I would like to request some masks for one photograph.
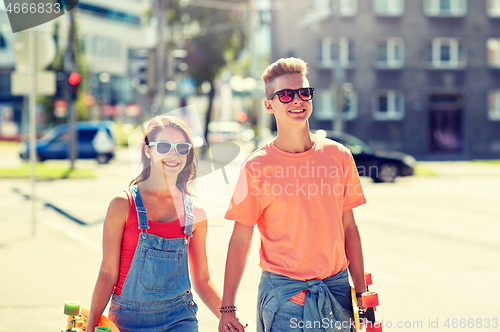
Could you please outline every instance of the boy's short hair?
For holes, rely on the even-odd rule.
[[[287,58],[281,58],[276,61],[267,67],[261,77],[265,84],[266,97],[273,92],[268,91],[270,86],[275,79],[286,74],[292,74],[296,73],[304,76],[308,73],[307,63],[301,59],[292,57]]]

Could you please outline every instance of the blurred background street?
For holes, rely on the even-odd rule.
[[[64,327],[63,302],[73,300],[88,306],[101,259],[102,223],[110,200],[130,183],[136,168],[131,160],[140,126],[155,116],[170,113],[190,122],[203,176],[198,179],[198,189],[209,215],[208,253],[211,272],[221,290],[226,254],[233,223],[222,218],[230,197],[225,182],[231,186],[244,157],[274,137],[277,125],[262,105],[266,97],[260,75],[267,65],[281,57],[298,56],[309,64],[308,80],[314,88],[313,113],[309,120],[311,132],[338,141],[350,149],[358,166],[368,203],[354,210],[362,235],[366,270],[371,272],[381,302],[376,317],[385,322],[384,329],[473,331],[500,328],[498,309],[500,266],[500,208],[499,201],[500,175],[500,0],[234,0],[58,0],[65,14],[34,27],[18,28],[31,20],[15,23],[14,14],[23,15],[23,7],[0,0],[0,331],[56,331]],[[239,316],[254,330],[257,286],[261,272],[258,263],[259,236],[257,230],[237,302]],[[239,144],[240,156],[226,159],[223,170],[212,171],[208,157],[217,143],[225,143]],[[199,302],[200,331],[216,331],[217,319]]]
[[[363,184],[368,203],[354,210],[362,235],[366,270],[372,272],[374,281],[373,290],[379,292],[380,304],[377,317],[391,323],[394,329],[400,321],[409,330],[430,331],[429,322],[438,320],[442,330],[447,319],[471,319],[499,318],[496,303],[498,292],[494,287],[500,274],[500,247],[498,241],[500,207],[497,203],[500,183],[500,166],[486,163],[466,162],[424,162],[425,167],[436,175],[420,175],[399,179],[396,183],[378,184],[364,177]],[[53,331],[64,327],[63,303],[69,299],[89,304],[100,262],[102,223],[109,200],[124,188],[132,178],[127,150],[119,150],[117,158],[104,166],[92,161],[79,160],[76,166],[94,169],[97,175],[94,179],[67,179],[39,182],[37,189],[37,216],[36,237],[30,237],[31,231],[30,201],[24,198],[30,187],[28,180],[1,180],[0,185],[0,265],[2,269],[0,276],[0,331],[23,331],[30,323],[40,331]],[[256,231],[249,260],[237,300],[238,311],[242,318],[250,324],[248,331],[255,331],[256,290],[260,274],[258,263],[259,236]],[[221,289],[227,247],[233,224],[220,214],[209,219],[208,250],[210,269],[217,284]],[[216,331],[217,319],[200,303],[199,318],[201,331]],[[3,162],[17,163],[18,159],[13,149],[8,153],[2,149]],[[210,202],[224,211],[228,200],[216,198]],[[89,224],[82,225],[67,216]],[[45,204],[59,208],[59,212]],[[458,331],[472,330],[466,327]]]

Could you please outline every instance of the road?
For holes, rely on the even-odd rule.
[[[361,232],[366,270],[373,273],[374,284],[371,289],[379,293],[380,303],[376,318],[384,321],[384,331],[402,329],[420,331],[450,330],[467,331],[483,330],[489,324],[491,330],[497,324],[496,330],[500,330],[500,315],[495,307],[500,294],[497,285],[500,274],[500,206],[498,202],[500,183],[500,166],[463,162],[425,163],[437,172],[438,176],[414,177],[402,179],[393,184],[377,184],[363,178],[363,185],[368,204],[355,209],[355,216]],[[54,248],[54,258],[35,264],[32,274],[19,281],[15,267],[0,274],[0,331],[25,331],[23,320],[33,319],[39,331],[52,331],[62,328],[65,320],[61,312],[62,302],[69,299],[89,303],[100,260],[101,224],[110,199],[128,185],[133,174],[124,151],[108,165],[98,165],[93,161],[78,161],[77,167],[95,168],[98,175],[97,179],[44,181],[37,183],[39,235],[33,240],[21,240],[30,230],[30,205],[20,194],[29,194],[29,183],[24,180],[1,180],[0,221],[15,220],[20,224],[12,228],[5,222],[0,222],[0,259],[2,269],[15,263],[25,254],[18,254],[23,247],[51,246],[50,240],[67,243],[64,248]],[[211,273],[221,290],[228,241],[232,230],[232,222],[223,219],[222,214],[227,204],[227,189],[217,176],[205,181],[206,188],[216,188],[219,194],[206,198],[210,214],[207,244]],[[249,259],[236,304],[241,318],[250,324],[248,331],[254,331],[256,292],[259,277],[258,256],[259,237],[256,231]],[[199,310],[200,331],[216,331],[216,318],[200,303]],[[76,256],[65,266],[61,266],[62,255]],[[68,214],[73,220],[42,203],[52,204]],[[71,245],[85,249],[75,254],[71,252]],[[237,172],[237,165],[229,165],[228,171]],[[89,225],[78,224],[74,220],[83,221]]]

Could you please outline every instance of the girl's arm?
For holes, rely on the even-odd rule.
[[[192,238],[189,247],[189,263],[192,281],[195,290],[201,299],[209,309],[213,312],[216,317],[220,319],[221,295],[215,283],[211,277],[208,267],[206,248],[207,224],[207,219],[205,211],[196,203],[194,203],[194,211],[195,221]]]
[[[117,196],[110,202],[103,226],[103,257],[97,281],[93,292],[88,322],[87,327],[87,331],[93,331],[99,322],[101,316],[108,303],[118,279],[121,249],[121,245],[124,228],[128,215],[129,206],[127,196],[124,192]]]

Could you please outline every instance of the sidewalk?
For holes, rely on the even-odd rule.
[[[23,331],[34,328],[39,331],[56,331],[65,327],[65,318],[62,312],[65,301],[74,300],[83,303],[90,303],[89,285],[95,282],[101,258],[99,250],[91,247],[96,245],[76,240],[78,232],[64,234],[62,230],[57,229],[58,223],[68,223],[66,218],[52,209],[44,207],[38,202],[36,207],[37,219],[35,237],[31,236],[31,205],[30,201],[12,191],[13,187],[24,187],[27,182],[2,180],[0,187],[1,191],[0,198],[0,264],[2,268],[0,275],[0,331]]]

